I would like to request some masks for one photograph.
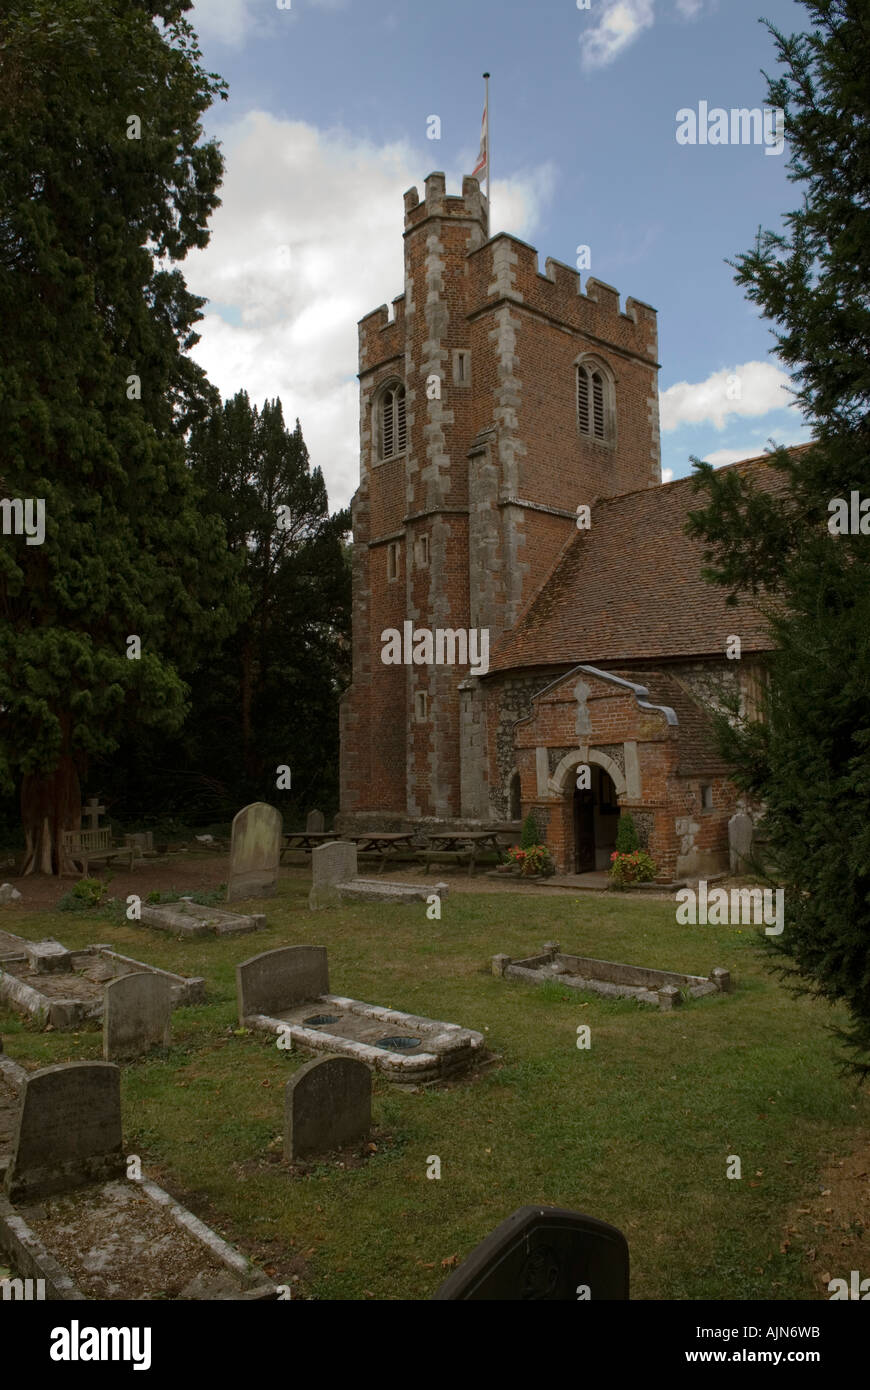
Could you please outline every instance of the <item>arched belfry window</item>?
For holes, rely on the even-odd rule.
[[[615,439],[615,395],[613,378],[608,369],[594,358],[583,358],[576,363],[577,419],[579,434],[604,443],[612,443]]]
[[[406,426],[405,387],[398,383],[393,383],[383,390],[379,398],[378,407],[378,424],[379,446],[378,455],[381,460],[389,459],[404,452],[406,448]]]

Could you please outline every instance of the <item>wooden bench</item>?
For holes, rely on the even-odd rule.
[[[118,857],[127,859],[132,870],[136,851],[134,846],[113,846],[111,840],[111,831],[109,827],[99,829],[86,829],[75,831],[63,831],[62,838],[64,858],[80,865],[83,876],[88,877],[89,862],[109,862]]]

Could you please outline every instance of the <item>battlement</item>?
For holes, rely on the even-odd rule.
[[[654,308],[632,297],[626,299],[624,312],[620,308],[620,295],[617,289],[591,276],[587,279],[584,294],[579,271],[553,258],[546,258],[544,274],[540,271],[537,249],[508,233],[500,233],[483,246],[470,253],[469,264],[476,283],[471,297],[475,312],[494,300],[507,298],[577,329],[611,342],[616,346],[655,361],[657,353],[657,314]]]
[[[382,362],[403,354],[404,345],[405,296],[403,292],[392,300],[392,316],[388,312],[387,306],[383,304],[360,320],[358,325],[359,341],[359,359],[360,371],[369,370]]]
[[[421,202],[416,186],[406,191],[404,198],[405,217],[404,222],[406,235],[421,225],[430,217],[465,219],[477,223],[485,237],[487,216],[487,200],[480,191],[479,181],[471,176],[464,176],[461,195],[448,195],[446,191],[446,179],[443,172],[432,172],[425,180],[425,196]]]

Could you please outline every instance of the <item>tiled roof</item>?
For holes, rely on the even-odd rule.
[[[489,672],[564,662],[596,664],[724,654],[727,636],[739,634],[743,652],[767,650],[771,645],[764,619],[748,599],[728,607],[725,588],[705,582],[701,576],[705,543],[684,534],[687,514],[705,505],[705,495],[694,491],[692,477],[598,501],[592,509],[591,530],[577,531],[566,544],[550,574],[512,629],[504,634],[491,653]],[[784,476],[762,456],[727,466],[752,473],[754,483],[765,490],[780,491],[787,485]]]

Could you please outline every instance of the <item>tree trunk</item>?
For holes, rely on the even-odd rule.
[[[57,875],[72,871],[72,863],[63,855],[62,831],[81,828],[81,793],[78,771],[72,756],[63,755],[55,771],[49,774],[25,774],[21,789],[21,812],[26,841],[26,852],[21,874],[26,875],[34,873]]]

